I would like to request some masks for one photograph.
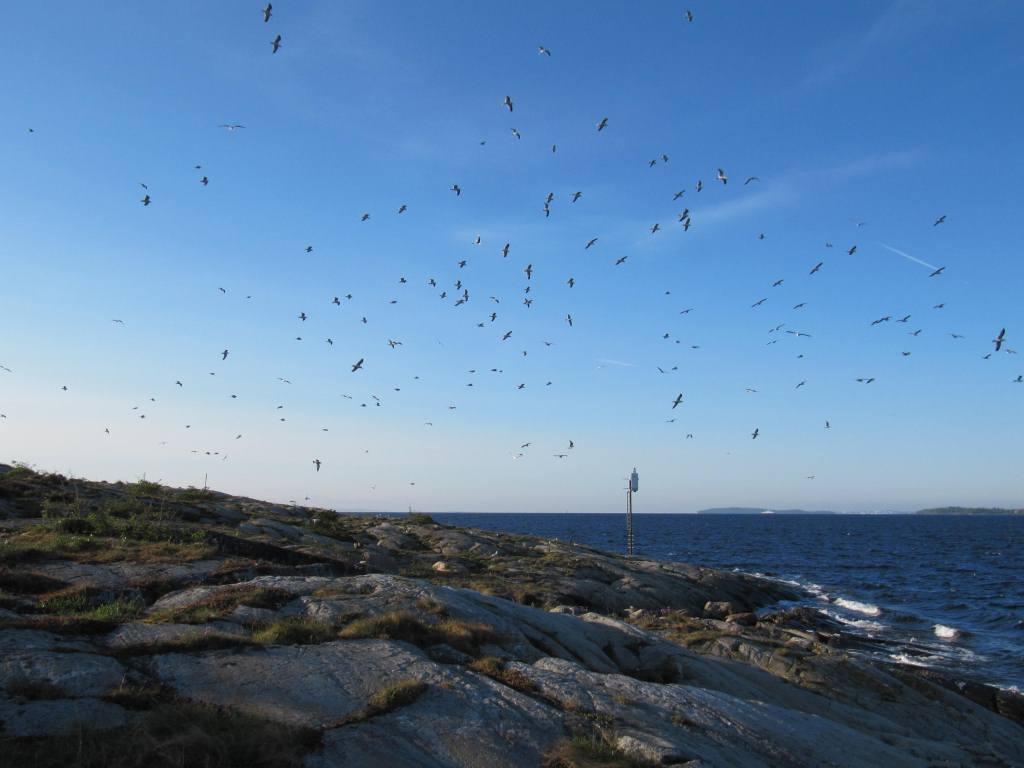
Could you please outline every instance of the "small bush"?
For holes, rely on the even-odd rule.
[[[121,623],[136,618],[145,608],[144,604],[139,598],[119,597],[98,604],[98,599],[104,594],[103,590],[90,586],[74,586],[39,597],[38,607],[41,612],[52,615],[73,617],[85,620],[112,623]]]
[[[335,639],[337,635],[332,627],[328,624],[304,617],[287,617],[255,631],[252,636],[252,640],[257,643],[278,645],[316,644]]]
[[[137,497],[160,497],[163,493],[163,486],[157,483],[141,479],[134,483],[128,484],[126,487],[130,494]]]
[[[10,468],[0,473],[0,477],[6,480],[11,480],[19,478],[25,478],[37,475],[37,472],[31,466],[23,462],[14,462]]]
[[[408,679],[384,687],[375,692],[368,702],[367,711],[373,716],[386,713],[410,704],[417,700],[428,688],[427,684],[421,681],[413,679]]]
[[[586,734],[578,734],[555,745],[545,756],[541,764],[543,768],[640,768],[643,764],[624,755],[609,744],[605,738],[597,732]]]
[[[481,623],[445,618],[435,624],[426,624],[414,615],[405,611],[395,611],[388,613],[357,619],[342,629],[339,636],[345,639],[373,638],[405,641],[421,647],[444,643],[465,653],[476,655],[482,643],[497,642],[500,638],[491,626]]]
[[[383,687],[376,691],[370,698],[366,706],[359,710],[350,714],[331,724],[328,728],[333,728],[364,721],[370,718],[382,715],[413,703],[428,689],[428,684],[415,679],[406,679]]]
[[[532,693],[536,691],[537,687],[532,680],[520,671],[507,668],[504,661],[492,656],[486,656],[475,660],[468,665],[469,669],[482,674],[522,693]]]
[[[213,492],[206,488],[198,488],[191,486],[178,492],[178,499],[188,502],[208,500],[214,498]]]
[[[387,613],[355,620],[340,631],[339,636],[346,639],[371,638],[398,640],[409,642],[415,645],[430,645],[434,636],[433,632],[411,613],[400,611]]]
[[[91,609],[94,598],[100,593],[95,587],[84,586],[74,586],[40,597],[38,607],[43,613],[59,615],[79,615]]]

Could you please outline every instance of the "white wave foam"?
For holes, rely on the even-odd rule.
[[[869,616],[879,616],[882,612],[880,608],[872,604],[841,598],[836,598],[833,602],[837,605],[848,610],[863,614]]]
[[[937,637],[949,640],[958,639],[961,635],[961,631],[955,628],[940,624],[936,624],[934,627],[934,632]]]
[[[931,667],[932,665],[925,661],[920,657],[911,656],[903,653],[890,654],[890,658],[896,662],[913,666],[924,667]]]
[[[849,626],[872,633],[878,633],[883,631],[887,628],[883,624],[866,619],[855,619],[847,617],[837,612],[825,609],[819,611],[832,619]]]

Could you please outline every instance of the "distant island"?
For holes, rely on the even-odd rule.
[[[1024,514],[1024,509],[992,508],[980,508],[952,506],[948,507],[942,507],[919,510],[916,514],[925,515],[1020,515]]]

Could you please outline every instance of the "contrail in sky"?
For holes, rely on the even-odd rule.
[[[879,244],[890,251],[916,263],[920,264],[927,267],[932,270],[936,270],[937,267],[895,248],[880,242]]]

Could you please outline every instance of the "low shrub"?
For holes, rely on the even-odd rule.
[[[252,640],[257,643],[273,645],[283,645],[316,644],[329,641],[338,637],[331,625],[305,617],[288,617],[274,622],[255,631],[252,635]]]

